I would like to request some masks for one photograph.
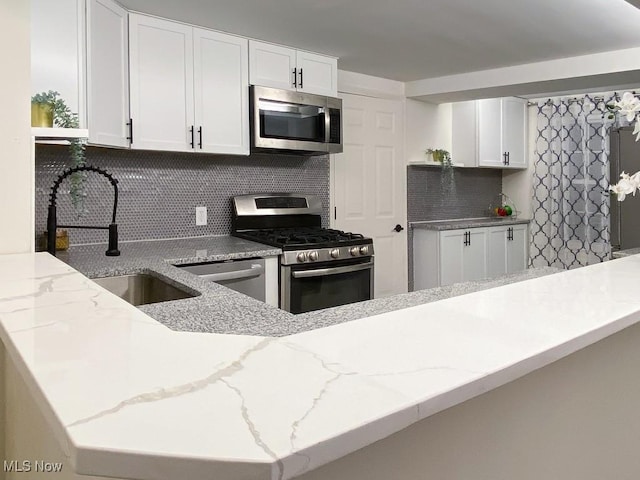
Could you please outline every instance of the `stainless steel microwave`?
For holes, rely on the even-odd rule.
[[[283,151],[314,154],[339,153],[343,151],[342,136],[342,99],[251,85],[250,90],[250,110],[251,142],[252,152]]]

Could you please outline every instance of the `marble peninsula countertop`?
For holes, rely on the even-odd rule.
[[[227,480],[288,480],[371,444],[436,413],[512,381],[598,341],[640,321],[640,256],[633,256],[392,311],[287,336],[239,335],[174,331],[100,287],[66,263],[45,253],[0,256],[0,337],[11,360],[27,383],[74,471],[83,475],[151,480],[219,478]]]
[[[530,223],[530,219],[510,217],[487,217],[463,219],[442,220],[432,221],[425,221],[409,222],[410,227],[414,229],[425,229],[441,231],[446,230],[451,230],[469,228],[488,227],[504,225],[526,224]]]

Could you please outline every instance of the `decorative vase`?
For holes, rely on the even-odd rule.
[[[49,128],[53,127],[53,105],[49,103],[41,103],[31,102],[31,127],[42,127]]]

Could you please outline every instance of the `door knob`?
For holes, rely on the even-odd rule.
[[[397,224],[394,228],[393,230],[397,232],[400,232],[404,230],[404,228],[399,224]]]

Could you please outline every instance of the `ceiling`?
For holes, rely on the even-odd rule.
[[[531,0],[527,2],[507,0],[349,0],[174,0],[120,0],[127,8],[202,26],[339,57],[339,69],[403,81],[409,81],[640,46],[640,10],[629,2],[640,4],[640,0]]]

